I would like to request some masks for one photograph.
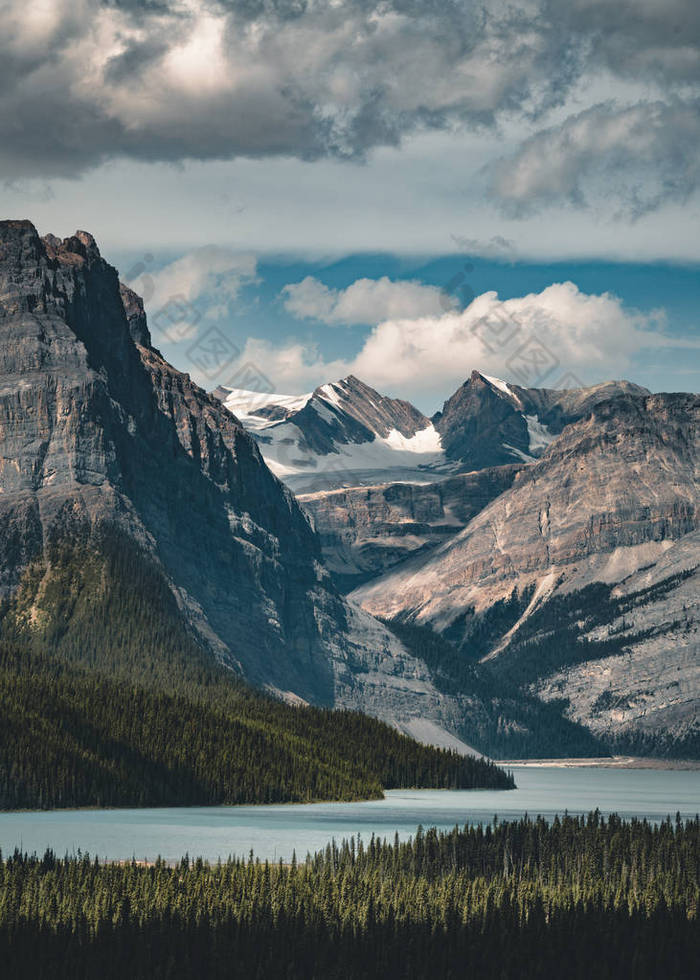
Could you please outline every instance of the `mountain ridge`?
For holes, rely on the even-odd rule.
[[[213,392],[238,419],[253,433],[270,468],[295,491],[333,488],[338,485],[372,481],[387,471],[401,473],[412,479],[423,479],[423,470],[441,463],[444,458],[438,444],[438,436],[430,420],[407,401],[386,397],[352,375],[338,381],[320,385],[312,392],[297,396],[257,393],[220,386]]]
[[[348,487],[395,483],[431,483],[460,473],[518,462],[533,463],[567,425],[587,415],[596,404],[630,393],[649,394],[648,390],[627,381],[610,381],[580,389],[527,389],[475,371],[445,402],[442,409],[429,418],[408,402],[386,397],[352,375],[339,381],[326,383],[303,396],[270,394],[220,387],[213,392],[258,440],[262,454],[274,472],[296,492],[306,494]]]

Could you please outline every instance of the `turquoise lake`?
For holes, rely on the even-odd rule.
[[[261,859],[289,860],[294,850],[300,858],[325,846],[328,842],[360,834],[365,841],[373,834],[393,840],[395,833],[404,839],[414,834],[419,824],[447,829],[460,825],[520,817],[526,813],[551,818],[557,813],[586,813],[597,807],[604,813],[616,812],[623,816],[661,820],[668,814],[694,817],[700,810],[700,771],[603,768],[517,768],[513,767],[518,789],[511,791],[471,791],[399,790],[387,792],[385,800],[359,803],[234,807],[205,807],[0,813],[0,847],[5,854],[18,847],[27,852],[42,853],[48,846],[60,855],[82,851],[101,858],[151,860],[159,856],[174,861],[186,854],[214,861],[229,855],[244,856],[252,849]]]

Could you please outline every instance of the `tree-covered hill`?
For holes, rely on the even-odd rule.
[[[5,644],[0,649],[0,808],[263,803],[323,800],[350,800],[381,797],[383,788],[420,786],[452,788],[509,787],[513,782],[497,767],[450,752],[423,746],[377,720],[355,713],[291,706],[254,692],[224,674],[185,693],[172,693],[104,676],[100,672],[60,662]]]
[[[421,745],[376,720],[357,713],[291,706],[249,688],[229,669],[214,661],[184,626],[173,594],[154,563],[114,526],[89,533],[79,526],[71,536],[49,541],[40,560],[33,562],[2,613],[0,654],[0,808],[248,803],[377,798],[385,787],[511,787],[512,779],[493,765]]]

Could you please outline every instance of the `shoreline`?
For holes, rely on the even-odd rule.
[[[686,759],[665,759],[645,757],[623,756],[593,758],[571,758],[494,760],[500,768],[609,768],[630,769],[696,771],[700,770],[700,760]]]

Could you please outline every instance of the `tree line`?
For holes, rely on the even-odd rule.
[[[528,819],[442,832],[420,829],[409,842],[352,839],[287,865],[240,859],[214,864],[185,858],[176,865],[103,864],[86,856],[60,858],[48,851],[42,858],[18,853],[0,860],[0,950],[12,977],[199,978],[399,978],[452,977],[545,978],[694,977],[700,953],[698,895],[700,888],[700,821],[627,821],[594,813],[585,818]]]

